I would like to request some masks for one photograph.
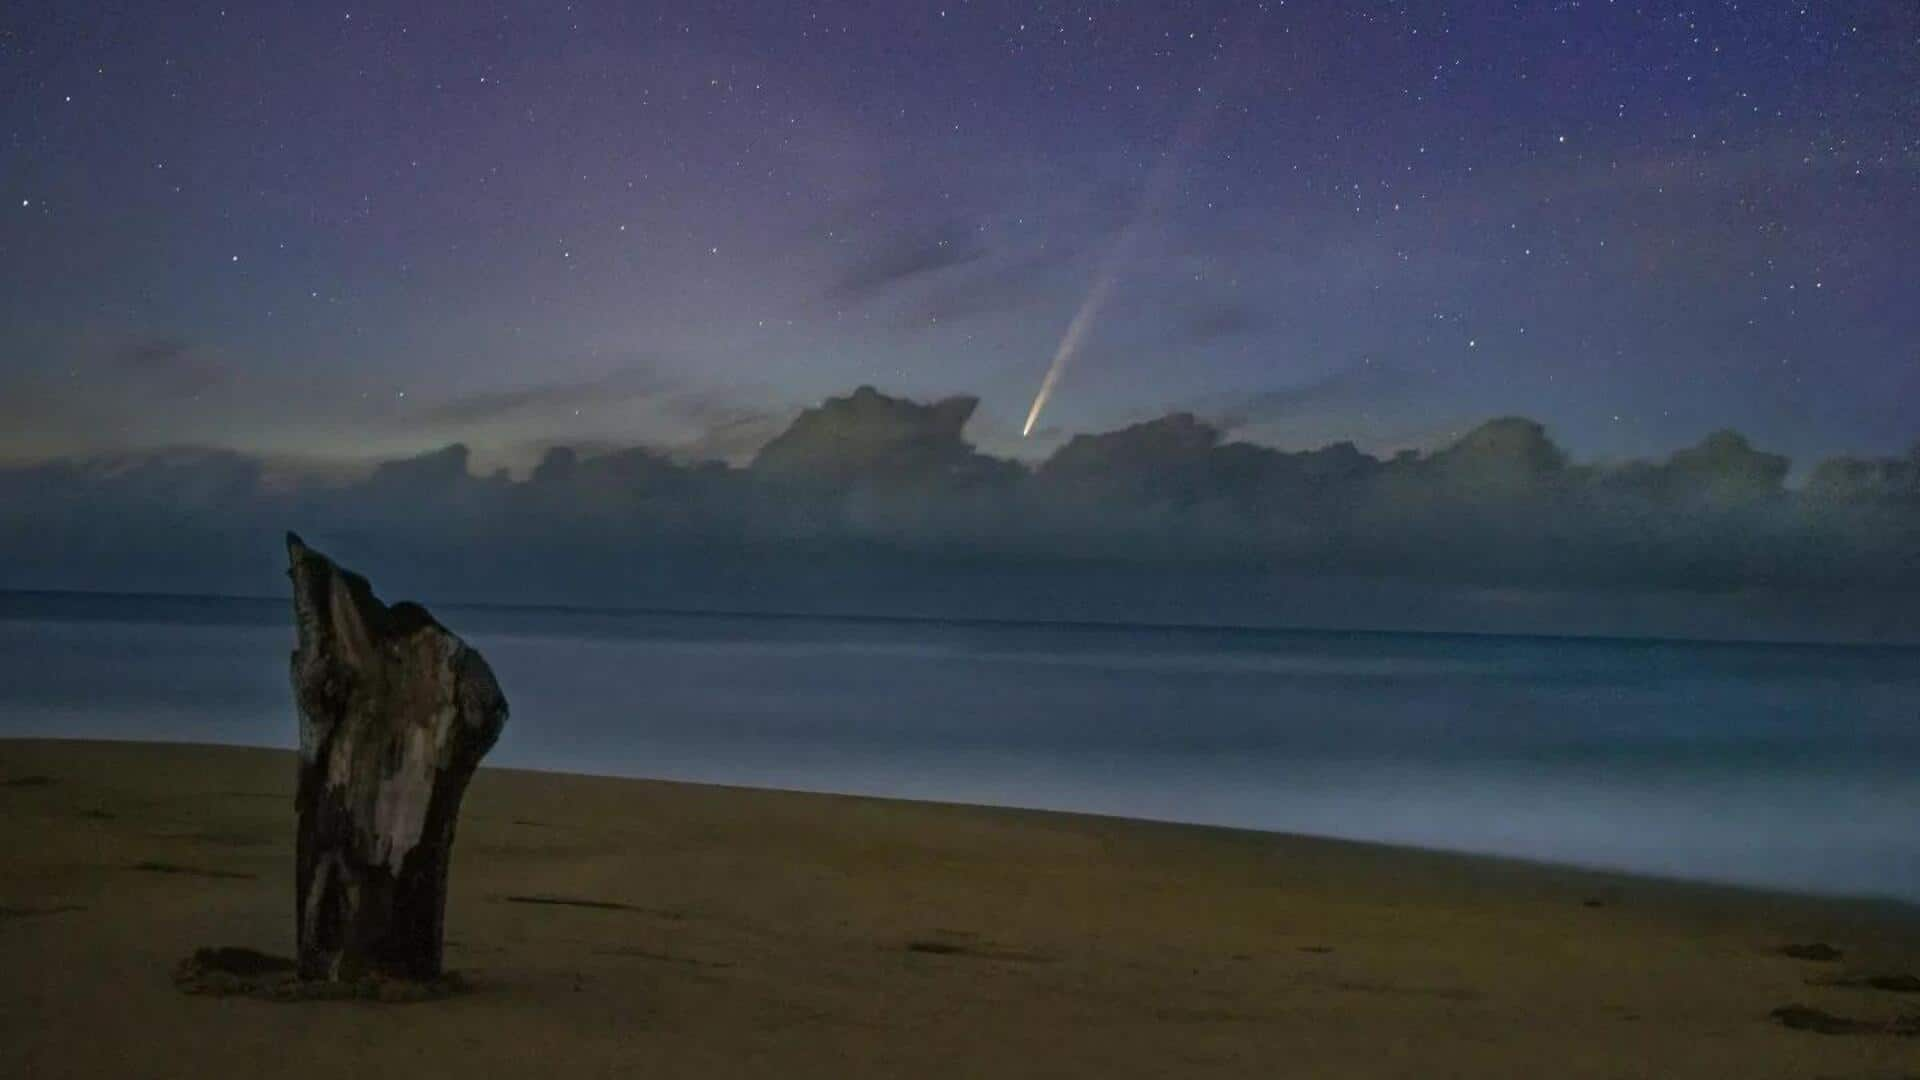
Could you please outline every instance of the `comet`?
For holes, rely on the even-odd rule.
[[[1054,354],[1023,425],[1022,438],[1028,437],[1066,368],[1101,310],[1138,233],[1138,221],[1125,230],[1103,262],[1086,296],[1070,322]]]
[[[1031,405],[1022,430],[1022,438],[1029,437],[1066,370],[1089,333],[1146,226],[1155,215],[1172,188],[1181,166],[1200,139],[1206,120],[1214,111],[1207,107],[1214,98],[1202,89],[1196,91],[1196,100],[1144,184],[1134,214],[1101,261],[1086,294],[1062,336]],[[1238,63],[1229,64],[1226,80],[1230,80]]]

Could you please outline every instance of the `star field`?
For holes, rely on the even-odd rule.
[[[1584,456],[1656,454],[1726,425],[1802,460],[1837,451],[1897,451],[1920,435],[1920,326],[1910,252],[1920,248],[1920,14],[1904,3],[1004,4],[793,4],[11,5],[1,18],[0,215],[0,455],[19,458],[183,443],[334,460],[469,441],[484,458],[515,463],[541,442],[642,443],[737,457],[779,416],[862,382],[920,398],[968,391],[984,398],[970,435],[995,452],[1039,454],[1065,436],[1179,409],[1234,421],[1236,436],[1297,448],[1350,438],[1371,449],[1431,445],[1493,414],[1533,415]],[[1018,427],[1057,343],[1119,237],[1131,231],[1106,304],[1031,441]]]

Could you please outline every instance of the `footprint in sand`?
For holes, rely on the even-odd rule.
[[[1771,1018],[1790,1029],[1806,1031],[1824,1035],[1883,1035],[1905,1037],[1920,1036],[1920,1014],[1902,1015],[1886,1021],[1873,1021],[1838,1015],[1804,1005],[1793,1004],[1775,1008],[1770,1014]]]
[[[7,921],[54,915],[63,913],[85,911],[86,907],[70,904],[40,906],[28,905],[0,905],[0,921]]]
[[[940,937],[918,938],[907,941],[903,947],[906,952],[925,955],[966,957],[1026,963],[1044,963],[1054,961],[1054,957],[1038,953],[998,946],[990,943],[962,940],[977,937],[970,933],[946,931]]]
[[[130,869],[143,872],[219,879],[248,880],[257,879],[258,874],[190,866],[150,860],[146,860],[132,865]]]
[[[1777,951],[1780,955],[1794,959],[1819,962],[1836,962],[1844,958],[1843,951],[1824,942],[1782,945]]]

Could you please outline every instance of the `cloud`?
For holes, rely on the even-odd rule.
[[[582,406],[657,395],[668,389],[670,384],[651,368],[631,367],[586,380],[541,383],[507,389],[480,391],[458,395],[424,406],[411,414],[415,421],[444,426],[476,426]]]
[[[1488,421],[1438,450],[1375,458],[1346,443],[1298,453],[1228,439],[1222,424],[1185,412],[1067,441],[1034,468],[979,452],[966,436],[978,402],[965,395],[922,404],[863,388],[800,412],[742,465],[684,462],[652,449],[552,447],[528,479],[476,474],[464,445],[386,462],[361,479],[266,484],[260,460],[224,451],[127,454],[0,469],[0,587],[271,592],[273,539],[287,527],[346,546],[360,561],[449,598],[755,609],[792,605],[847,611],[889,609],[906,601],[1037,618],[1075,612],[1136,619],[1149,598],[1159,616],[1211,620],[1256,596],[1307,595],[1333,581],[1383,581],[1445,613],[1435,597],[1468,591],[1586,597],[1596,612],[1625,591],[1772,597],[1781,610],[1819,611],[1804,631],[1920,638],[1920,457],[1839,459],[1816,467],[1805,489],[1787,486],[1788,461],[1723,431],[1659,460],[1600,465],[1571,461],[1540,424],[1519,416]],[[642,394],[654,381],[637,375],[444,402],[456,419],[487,418],[577,399],[587,386]],[[726,395],[678,394],[682,414],[710,444],[769,428],[773,417]],[[1376,376],[1351,371],[1248,401],[1241,415],[1277,415]],[[1649,607],[1684,614],[1710,601]],[[1639,632],[1672,632],[1679,623],[1641,625]]]
[[[1197,345],[1251,334],[1267,325],[1268,320],[1259,309],[1239,301],[1217,300],[1191,306],[1185,311],[1169,336],[1169,340],[1176,344]]]
[[[698,387],[647,364],[619,369],[597,377],[474,392],[431,403],[405,414],[404,424],[452,433],[476,432],[498,425],[556,428],[579,427],[578,413],[591,413],[595,425],[604,426],[607,419],[630,422],[637,406],[644,405],[654,423],[681,433],[660,438],[680,460],[741,462],[776,435],[794,411],[761,403],[751,391]],[[613,448],[618,441],[599,436],[574,440],[578,446]],[[557,445],[556,439],[532,439],[535,448]]]
[[[962,271],[947,275],[934,282],[905,309],[897,322],[903,326],[916,329],[935,323],[946,323],[1022,310],[1047,298],[1047,287],[1057,272],[1077,254],[1057,248],[1000,255],[974,263]],[[1063,308],[1074,301],[1062,299]]]
[[[105,364],[116,375],[134,380],[148,392],[168,397],[193,397],[225,381],[227,372],[204,351],[179,338],[160,336],[126,342],[109,350]]]
[[[786,428],[793,418],[795,410],[774,408],[746,403],[716,394],[686,394],[674,400],[674,410],[682,420],[695,428],[695,435],[672,446],[672,455],[683,461],[743,464]]]
[[[978,398],[959,396],[925,404],[890,397],[864,385],[845,397],[833,398],[805,411],[755,455],[750,467],[753,474],[814,484],[831,484],[902,479],[914,484],[937,483],[988,460],[977,454],[961,434],[978,405]]]
[[[873,296],[901,283],[983,258],[987,253],[976,232],[955,221],[928,229],[894,232],[871,246],[842,269],[830,287],[829,296],[846,300],[857,300]]]
[[[1403,397],[1426,377],[1410,368],[1388,361],[1367,358],[1298,384],[1207,403],[1200,409],[1224,430],[1232,432],[1286,420],[1325,409],[1347,409],[1361,405],[1375,405],[1392,398]]]

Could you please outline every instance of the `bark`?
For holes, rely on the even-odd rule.
[[[296,859],[297,971],[304,980],[351,981],[375,974],[423,981],[440,975],[449,860],[459,808],[470,778],[506,722],[508,706],[485,660],[415,603],[382,604],[364,578],[341,568],[290,533],[287,538],[298,642],[291,661],[291,679],[300,721]]]

